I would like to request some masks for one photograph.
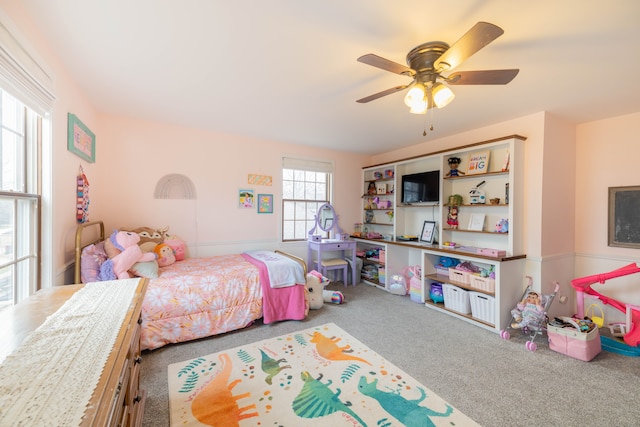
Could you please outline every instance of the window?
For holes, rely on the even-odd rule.
[[[39,174],[38,162],[40,150],[40,117],[8,93],[0,89],[0,310],[25,298],[37,289],[40,239],[39,232],[40,217]]]
[[[325,203],[330,203],[331,182],[333,167],[331,163],[326,162],[289,158],[283,158],[283,204],[282,227],[282,241],[291,241],[307,240],[309,231],[313,228],[315,221],[315,216],[320,206]]]

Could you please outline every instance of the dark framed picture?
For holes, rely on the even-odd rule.
[[[640,248],[640,214],[640,186],[629,186],[625,187],[609,187],[608,216],[608,246],[617,247]]]
[[[433,244],[435,239],[436,229],[436,221],[424,221],[423,227],[420,236],[420,241],[426,243]]]
[[[68,150],[85,160],[91,163],[95,163],[95,147],[96,141],[95,134],[72,113],[68,113]]]
[[[273,195],[271,194],[258,194],[258,206],[257,204],[258,213],[273,213]]]

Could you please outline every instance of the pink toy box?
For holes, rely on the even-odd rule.
[[[549,349],[583,361],[590,361],[601,352],[601,342],[598,328],[596,327],[588,332],[581,332],[578,326],[570,328],[568,327],[560,327],[549,325],[547,331],[549,342]]]

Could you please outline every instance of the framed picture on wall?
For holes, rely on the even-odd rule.
[[[258,194],[258,201],[257,206],[258,213],[273,213],[273,194]]]
[[[436,229],[436,221],[424,221],[423,227],[420,236],[420,241],[426,243],[433,244],[435,239]]]
[[[95,147],[96,141],[95,134],[72,113],[68,113],[68,150],[85,160],[91,163],[95,163]]]
[[[640,248],[640,215],[637,214],[640,212],[640,186],[628,186],[624,187],[609,187],[608,218],[608,246],[617,247]]]

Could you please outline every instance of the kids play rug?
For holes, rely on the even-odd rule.
[[[252,426],[273,427],[326,426],[360,426],[383,427],[412,426],[476,426],[477,424],[424,386],[333,323],[319,326],[170,365],[168,371],[171,426]]]

